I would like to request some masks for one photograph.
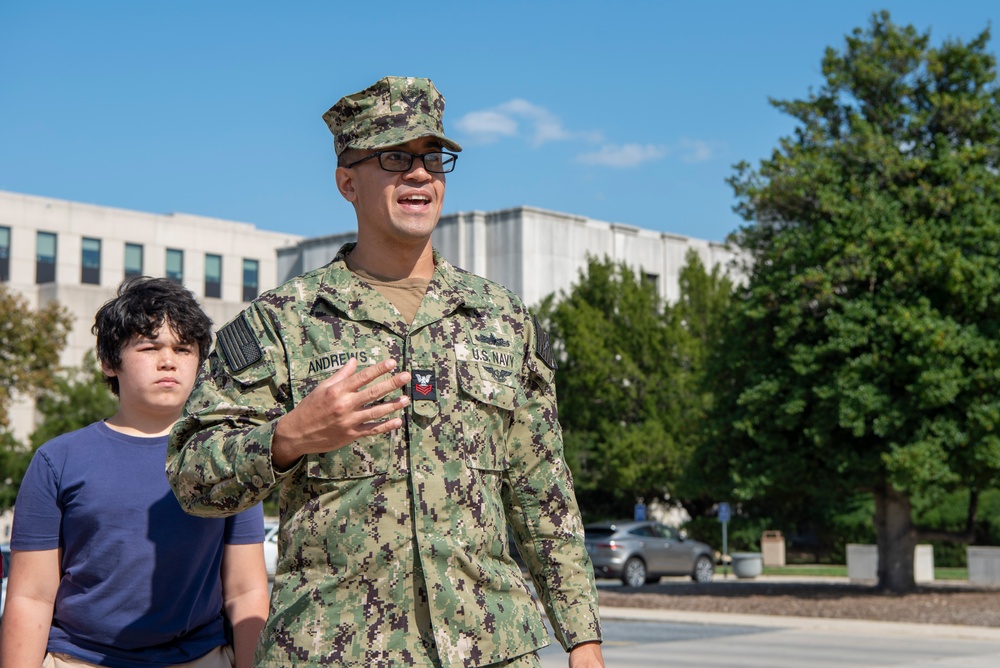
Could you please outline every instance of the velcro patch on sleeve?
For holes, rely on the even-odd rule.
[[[535,350],[536,354],[550,369],[555,370],[558,368],[550,338],[548,333],[543,330],[538,322],[537,317],[533,316],[533,321],[535,332]]]
[[[244,316],[242,314],[220,329],[217,334],[217,345],[226,364],[232,373],[237,373],[259,361],[264,355],[259,341],[251,329]]]

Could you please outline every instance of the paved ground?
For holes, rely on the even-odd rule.
[[[676,620],[670,611],[603,609],[605,632],[604,655],[608,668],[652,668],[662,666],[672,668],[843,668],[847,667],[870,668],[996,668],[1000,663],[1000,630],[975,627],[906,624],[809,618],[752,616],[712,613],[676,613],[683,621]],[[550,646],[539,652],[543,668],[564,668],[567,664],[566,655],[559,646]]]
[[[760,578],[753,580],[721,580],[702,586],[680,579],[664,581],[660,584],[633,589],[599,581],[602,621],[605,632],[604,654],[608,668],[749,668],[841,668],[845,667],[924,668],[998,668],[1000,659],[1000,589],[977,589],[965,583],[937,583],[905,596],[880,595],[872,585],[851,584],[846,578]],[[540,652],[543,668],[563,668],[568,664],[563,649],[554,643]]]
[[[665,579],[658,584],[635,588],[618,587],[611,581],[599,581],[599,600],[602,608],[609,611],[620,608],[668,611],[675,613],[713,613],[852,620],[873,620],[889,622],[990,627],[1000,627],[1000,589],[975,587],[963,582],[938,582],[922,586],[914,592],[902,596],[877,591],[872,584],[854,584],[845,578],[784,578],[763,576],[752,580],[722,579],[706,584],[697,584],[681,579]]]

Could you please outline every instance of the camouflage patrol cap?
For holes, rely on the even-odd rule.
[[[335,137],[335,149],[338,156],[347,148],[364,149],[377,149],[398,145],[417,138],[432,137],[440,139],[444,148],[454,151],[462,151],[461,146],[444,135],[442,122],[445,100],[429,79],[409,77],[384,77],[368,88],[342,98],[322,116]]]

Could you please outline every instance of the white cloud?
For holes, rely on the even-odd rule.
[[[504,103],[492,109],[471,112],[458,119],[456,126],[461,132],[471,135],[473,140],[483,143],[493,142],[503,137],[521,136],[523,127],[525,136],[532,145],[537,147],[549,142],[576,139],[592,142],[601,140],[598,133],[586,133],[568,131],[557,116],[543,107],[534,104],[526,100],[517,98]]]
[[[516,121],[496,111],[478,111],[467,114],[459,119],[456,123],[457,128],[462,132],[472,135],[482,143],[491,143],[502,137],[517,136],[518,128]]]
[[[666,148],[649,144],[643,145],[633,143],[624,145],[606,144],[598,150],[593,152],[580,154],[577,159],[580,163],[622,168],[632,167],[664,157],[668,152]]]
[[[679,145],[679,149],[681,152],[681,160],[686,163],[699,163],[706,162],[714,158],[715,154],[713,145],[706,141],[687,138],[681,138]]]
[[[582,132],[567,129],[560,118],[549,110],[522,98],[515,98],[492,108],[467,113],[456,121],[456,128],[474,143],[490,143],[509,138],[522,138],[535,148],[551,142],[574,141],[601,147],[577,155],[577,162],[616,168],[628,168],[664,158],[668,154],[685,163],[703,163],[716,158],[719,148],[717,143],[685,137],[670,145],[629,143],[600,145],[605,141],[602,133],[596,131]]]

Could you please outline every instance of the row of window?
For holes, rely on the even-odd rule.
[[[57,237],[55,233],[38,231],[36,245],[36,284],[55,282]],[[100,285],[101,253],[101,239],[83,238],[81,254],[81,283]],[[205,254],[204,297],[221,298],[222,278],[222,256],[214,254]],[[259,261],[254,259],[243,259],[243,301],[251,301],[257,297],[259,288]],[[126,243],[124,253],[124,278],[143,275],[144,249],[141,244]],[[183,282],[184,250],[167,248],[166,253],[166,277],[179,283]],[[9,282],[9,267],[11,232],[10,227],[0,227],[0,281]]]

